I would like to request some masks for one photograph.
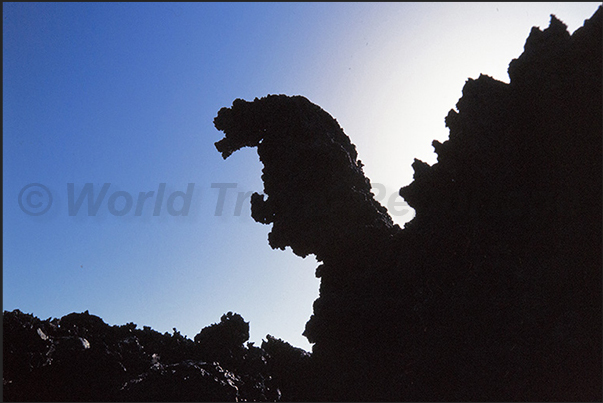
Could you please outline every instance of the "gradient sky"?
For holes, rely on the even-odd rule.
[[[18,309],[44,319],[87,310],[112,325],[131,322],[170,334],[174,327],[190,338],[231,310],[250,322],[251,340],[258,345],[267,333],[310,351],[311,346],[301,334],[319,292],[315,258],[300,259],[289,250],[272,250],[267,243],[269,227],[252,221],[247,197],[236,216],[237,196],[262,189],[261,168],[255,149],[243,149],[224,161],[212,144],[223,137],[212,125],[218,110],[238,98],[250,100],[270,94],[304,95],[335,117],[356,145],[366,172],[396,222],[403,224],[414,214],[395,194],[412,180],[412,162],[415,157],[432,164],[437,161],[430,142],[448,138],[443,119],[459,100],[464,82],[483,73],[508,83],[508,63],[521,54],[532,25],[547,28],[552,13],[566,23],[571,33],[596,11],[598,3],[368,3],[3,3],[3,310]],[[73,203],[86,188],[98,198],[104,184],[110,184],[95,216],[85,202],[70,216],[69,183],[73,186]],[[170,215],[184,207],[182,194],[191,183],[193,189],[188,215]],[[237,184],[226,190],[222,214],[215,215],[221,184]],[[49,201],[43,189],[29,184],[41,184],[52,194],[52,203],[44,215],[29,215],[42,212]],[[157,216],[153,211],[163,182],[166,191]],[[149,195],[138,216],[135,211],[140,192]],[[134,205],[127,211],[128,194]]]

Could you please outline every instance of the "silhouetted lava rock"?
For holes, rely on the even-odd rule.
[[[222,317],[220,323],[211,325],[203,329],[200,333],[195,336],[194,340],[201,348],[206,356],[211,356],[213,359],[222,361],[226,360],[232,360],[241,355],[244,348],[244,344],[249,338],[249,325],[240,315],[230,312]]]
[[[350,249],[364,247],[365,242],[374,242],[373,236],[393,233],[400,228],[394,225],[385,208],[373,199],[369,180],[365,177],[355,147],[334,119],[327,113],[301,96],[270,95],[264,98],[249,102],[238,99],[233,102],[232,108],[222,108],[214,121],[216,127],[226,133],[225,138],[215,144],[225,158],[242,147],[255,146],[264,165],[263,173],[265,200],[263,195],[252,194],[252,217],[259,222],[273,225],[269,238],[271,247],[283,249],[289,245],[297,255],[304,257],[312,252],[321,260],[349,253]]]
[[[219,112],[214,123],[226,136],[215,145],[225,158],[241,147],[255,146],[263,163],[264,195],[255,194],[252,199],[252,216],[259,222],[273,225],[268,241],[273,248],[289,247],[301,257],[313,252],[321,263],[315,274],[321,279],[320,292],[304,334],[314,345],[310,365],[314,377],[312,383],[321,400],[601,400],[601,121],[601,9],[571,36],[563,23],[552,15],[549,29],[532,29],[523,54],[509,65],[510,85],[485,76],[467,82],[456,108],[445,119],[450,131],[449,141],[433,143],[439,161],[432,166],[416,159],[414,182],[399,191],[418,214],[403,230],[393,225],[384,208],[374,200],[353,144],[331,116],[305,98],[274,95],[248,102],[239,99]]]
[[[310,400],[319,401],[322,397],[318,395],[314,389],[316,380],[313,377],[313,371],[310,353],[298,348],[293,347],[288,343],[267,334],[267,341],[263,341],[261,348],[269,356],[268,365],[269,371],[273,374],[275,384],[277,384],[282,392],[281,400],[286,401],[299,401]]]
[[[218,113],[214,125],[226,135],[216,146],[225,158],[244,146],[256,147],[263,165],[264,195],[252,195],[252,216],[258,222],[273,225],[268,240],[273,249],[289,247],[302,258],[313,253],[319,261],[320,294],[304,333],[314,345],[312,355],[269,335],[259,348],[248,342],[250,325],[238,314],[229,313],[190,340],[176,331],[163,334],[134,325],[110,326],[87,312],[44,321],[18,311],[4,312],[4,400],[11,401],[333,401],[602,401],[602,380],[602,153],[602,8],[571,36],[563,23],[552,15],[549,29],[532,29],[522,55],[509,64],[509,85],[484,75],[467,81],[460,100],[445,120],[451,136],[444,142],[432,142],[439,159],[433,166],[414,160],[414,181],[399,192],[416,211],[416,217],[402,229],[393,223],[385,208],[375,201],[353,144],[330,114],[301,96],[272,95],[249,102],[238,99]]]
[[[488,400],[601,400],[601,141],[602,137],[601,48],[601,9],[570,37],[564,25],[552,15],[550,27],[543,31],[533,28],[522,55],[509,65],[510,85],[483,76],[467,82],[457,108],[445,118],[451,136],[445,143],[433,142],[439,161],[431,167],[416,161],[414,182],[399,192],[418,213],[408,226],[405,235],[419,237],[430,253],[420,257],[425,268],[418,281],[428,281],[433,294],[422,314],[425,331],[418,351],[431,352],[427,365],[417,365],[418,384],[435,385],[429,399]],[[412,391],[412,397],[425,396],[421,391]]]
[[[192,340],[182,336],[175,328],[173,334],[161,334],[147,327],[139,330],[133,322],[122,326],[109,326],[98,317],[87,313],[72,313],[60,319],[43,320],[17,310],[4,313],[3,376],[4,385],[3,396],[5,401],[275,401],[288,391],[275,384],[271,370],[271,356],[263,350],[250,344],[243,345],[248,339],[248,325],[239,314],[229,313],[223,316],[221,322],[205,328]]]
[[[138,377],[127,382],[123,387],[121,396],[124,401],[237,401],[239,396],[237,384],[241,381],[232,373],[223,369],[216,363],[207,363],[200,361],[186,360],[179,363],[167,365],[158,364]]]

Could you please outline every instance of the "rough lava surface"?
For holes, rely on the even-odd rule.
[[[399,192],[418,214],[402,231],[373,198],[354,146],[331,115],[301,96],[272,95],[249,102],[239,99],[219,112],[214,123],[226,136],[215,145],[225,158],[243,146],[257,147],[263,165],[264,195],[255,194],[252,199],[252,216],[259,222],[273,225],[268,241],[273,248],[289,247],[300,256],[314,253],[321,264],[315,274],[321,278],[320,294],[304,333],[311,343],[321,397],[336,400],[551,400],[600,398],[601,390],[601,67],[601,9],[572,35],[554,15],[545,31],[533,27],[522,55],[509,65],[510,85],[484,75],[467,81],[456,111],[451,110],[445,121],[450,130],[449,141],[433,143],[439,161],[432,166],[416,159],[414,181]]]
[[[256,147],[263,165],[264,196],[256,193],[251,198],[252,216],[257,222],[273,225],[269,238],[270,246],[282,249],[289,245],[297,255],[304,257],[312,252],[320,260],[328,260],[348,253],[353,248],[375,240],[371,237],[376,234],[393,234],[401,229],[392,222],[385,208],[374,200],[369,180],[365,177],[355,147],[336,121],[326,112],[301,96],[270,95],[264,98],[249,102],[237,99],[231,108],[222,108],[213,122],[217,128],[225,132],[226,137],[215,144],[225,159],[235,151],[246,146]]]

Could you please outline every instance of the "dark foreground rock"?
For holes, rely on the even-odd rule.
[[[571,36],[563,23],[553,16],[546,30],[532,29],[523,54],[509,65],[509,85],[483,75],[467,82],[456,108],[445,119],[450,131],[449,141],[433,143],[439,161],[432,166],[416,159],[414,181],[399,192],[416,211],[416,217],[403,230],[393,224],[385,209],[375,201],[353,144],[331,116],[302,96],[271,95],[251,102],[236,99],[231,107],[220,110],[213,123],[226,136],[215,145],[225,158],[242,147],[257,147],[263,168],[264,194],[252,196],[252,215],[258,222],[273,225],[268,240],[273,249],[289,247],[301,257],[314,252],[319,263],[320,294],[304,333],[313,344],[314,386],[323,400],[461,400],[601,400],[601,254],[602,168],[601,9]]]
[[[214,123],[226,136],[215,145],[225,158],[244,146],[257,147],[263,166],[264,193],[252,196],[252,216],[258,222],[273,225],[268,240],[273,249],[290,247],[299,257],[314,253],[320,262],[315,274],[321,279],[320,292],[304,334],[314,344],[312,355],[269,335],[260,348],[247,343],[249,326],[239,315],[229,313],[190,340],[177,333],[163,334],[133,325],[110,326],[87,312],[44,321],[17,311],[4,313],[4,400],[237,401],[317,400],[354,401],[602,401],[602,394],[602,163],[602,8],[571,36],[563,23],[554,17],[546,30],[532,29],[523,54],[509,64],[509,85],[486,76],[467,81],[457,107],[445,119],[451,135],[445,143],[433,142],[439,161],[431,166],[416,159],[414,181],[399,192],[416,211],[416,217],[403,229],[394,225],[385,208],[375,201],[354,145],[331,115],[301,96],[270,95],[250,102],[235,99],[231,108],[220,109]]]
[[[139,330],[133,322],[122,326],[109,326],[98,317],[87,313],[73,313],[58,319],[43,320],[16,310],[11,312],[4,311],[3,369],[4,401],[262,401],[293,400],[299,393],[289,371],[295,372],[308,358],[309,353],[269,336],[260,349],[251,343],[244,344],[249,338],[249,326],[240,315],[229,313],[223,316],[220,322],[205,328],[192,340],[182,336],[175,328],[173,333],[162,334],[147,327]],[[284,390],[274,379],[283,379]]]

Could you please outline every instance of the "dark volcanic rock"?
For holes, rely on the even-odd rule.
[[[3,397],[5,401],[277,401],[281,393],[269,370],[271,357],[265,351],[250,344],[243,346],[248,338],[248,325],[240,315],[229,313],[223,316],[221,322],[203,329],[193,341],[184,337],[175,328],[173,334],[161,334],[145,326],[141,331],[132,323],[121,326],[109,326],[98,317],[87,313],[72,313],[60,319],[42,320],[16,310],[4,313],[3,377],[4,385]]]
[[[564,25],[553,16],[550,27],[543,31],[534,28],[526,43],[525,52],[509,65],[510,85],[498,82],[486,76],[467,81],[456,111],[451,111],[446,119],[451,138],[442,144],[434,142],[439,162],[431,167],[419,167],[413,183],[399,192],[417,210],[417,216],[407,229],[429,238],[427,250],[438,253],[438,258],[422,257],[430,268],[421,278],[428,278],[442,290],[440,306],[433,306],[440,316],[428,326],[421,351],[437,351],[439,358],[428,369],[457,367],[457,374],[446,374],[449,385],[437,397],[465,400],[601,400],[601,170],[602,125],[601,60],[601,9],[570,37]],[[450,329],[429,335],[429,328],[435,326]]]
[[[304,350],[292,346],[286,342],[268,335],[267,340],[263,342],[261,348],[265,351],[269,358],[267,362],[269,370],[273,375],[275,384],[278,385],[282,392],[281,400],[286,401],[297,401],[312,400],[317,401],[321,400],[322,396],[318,395],[314,389],[316,382],[312,368],[311,355]]]
[[[327,373],[332,372],[344,376],[338,382],[348,391],[353,384],[361,389],[378,387],[378,380],[368,375],[374,372],[366,368],[356,375],[357,362],[372,362],[389,359],[388,354],[377,358],[366,342],[376,334],[383,335],[383,319],[399,311],[391,285],[383,284],[390,279],[383,275],[395,254],[394,249],[387,246],[401,230],[390,218],[385,208],[374,200],[369,181],[364,174],[354,146],[334,119],[327,113],[301,96],[272,95],[252,102],[236,100],[231,108],[222,108],[215,120],[216,128],[225,131],[225,138],[215,144],[225,158],[243,146],[257,146],[260,158],[264,165],[262,177],[267,198],[256,193],[252,198],[252,215],[259,223],[274,224],[268,239],[273,249],[289,247],[301,257],[313,252],[322,263],[316,274],[321,277],[320,298],[314,303],[314,314],[308,323],[304,334],[316,344],[314,351],[320,367]],[[333,377],[319,376],[317,382],[328,379],[329,385],[314,385],[324,396],[343,397],[337,392],[331,393]],[[351,334],[351,329],[361,330],[359,334]]]
[[[439,161],[432,166],[416,160],[414,182],[399,192],[418,213],[403,231],[393,224],[383,208],[373,199],[354,146],[330,115],[303,97],[269,96],[249,102],[237,99],[231,108],[221,109],[214,124],[226,137],[215,145],[225,158],[243,146],[256,146],[263,164],[264,196],[256,194],[252,200],[252,216],[259,222],[273,225],[269,240],[273,248],[290,246],[297,255],[315,254],[320,263],[316,275],[321,278],[320,295],[304,334],[315,344],[311,360],[318,397],[331,400],[601,400],[601,107],[601,9],[570,37],[564,24],[552,15],[549,29],[532,29],[523,54],[509,65],[510,85],[485,76],[467,82],[456,108],[445,119],[451,135],[445,143],[433,142]]]
[[[120,397],[125,401],[238,401],[240,380],[232,373],[222,368],[216,363],[208,363],[200,361],[187,360],[179,363],[167,365],[156,364],[150,370],[127,382],[121,389]]]
[[[237,149],[247,146],[256,146],[261,160],[264,164],[263,174],[265,199],[263,195],[256,194],[252,196],[252,217],[259,222],[273,225],[269,238],[271,247],[283,249],[289,245],[296,254],[303,257],[313,252],[319,260],[334,258],[348,253],[355,248],[362,248],[365,242],[373,242],[372,236],[395,233],[400,228],[393,224],[385,208],[375,201],[370,189],[370,183],[364,175],[355,147],[334,119],[327,113],[301,96],[270,95],[252,102],[234,100],[232,108],[222,108],[214,121],[216,127],[225,132],[225,138],[215,144],[225,159]]]

